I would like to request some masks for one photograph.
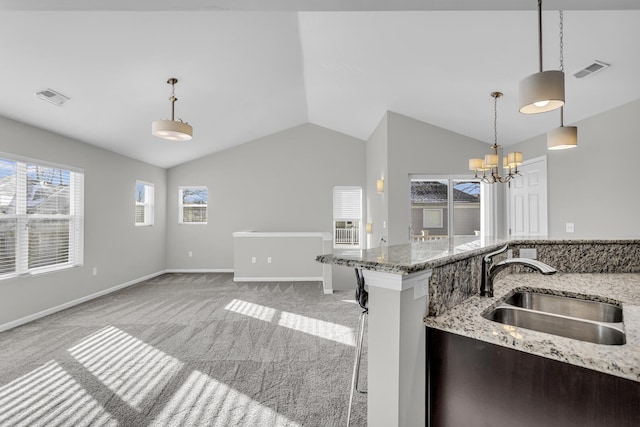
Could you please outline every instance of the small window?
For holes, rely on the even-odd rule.
[[[186,186],[184,187],[179,187],[179,224],[207,224],[208,188],[203,186]]]
[[[333,189],[333,223],[334,247],[353,248],[357,248],[361,246],[362,224],[362,187],[344,187],[340,186]]]
[[[135,190],[135,226],[150,226],[154,224],[154,186],[155,185],[137,180]]]
[[[443,209],[423,209],[423,228],[443,228]]]

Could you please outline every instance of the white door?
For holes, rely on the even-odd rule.
[[[508,189],[509,232],[510,236],[546,236],[548,231],[547,214],[547,176],[546,155],[524,162],[519,169],[521,175],[510,181]]]

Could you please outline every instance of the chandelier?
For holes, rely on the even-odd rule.
[[[170,99],[171,105],[171,119],[169,120],[165,119],[157,120],[152,123],[152,135],[161,138],[174,141],[186,141],[192,139],[193,131],[192,126],[180,119],[176,122],[175,117],[175,102],[179,99],[175,97],[175,84],[179,81],[175,78],[169,78],[167,82],[172,87]]]
[[[475,158],[469,159],[469,170],[474,171],[474,178],[479,179],[484,183],[490,184],[497,183],[505,183],[509,181],[517,175],[521,175],[517,167],[521,165],[523,160],[521,152],[510,152],[507,156],[503,157],[502,166],[507,174],[503,177],[500,176],[499,167],[499,163],[500,157],[498,153],[499,146],[497,143],[497,99],[504,95],[500,92],[493,92],[490,94],[494,99],[494,143],[492,147],[494,153],[485,155],[484,159],[480,158]],[[481,177],[477,174],[481,172]]]

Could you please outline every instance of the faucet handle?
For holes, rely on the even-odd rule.
[[[485,255],[483,259],[485,263],[489,263],[492,262],[492,258],[497,255],[502,253],[508,250],[508,244],[505,245],[505,246],[495,251],[489,253]]]

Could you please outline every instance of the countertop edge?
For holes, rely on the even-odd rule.
[[[630,301],[625,298],[623,293],[613,295],[606,290],[630,278],[634,287],[640,285],[640,274],[634,273],[602,274],[575,274],[559,274],[553,281],[536,274],[512,274],[496,281],[496,298],[487,298],[475,295],[440,316],[423,318],[425,326],[462,336],[597,371],[638,382],[640,382],[640,303],[636,300]],[[516,289],[541,289],[547,291],[577,293],[587,294],[603,301],[617,301],[622,303],[627,344],[616,346],[595,344],[521,328],[512,327],[483,318],[481,314],[496,306]],[[599,290],[595,288],[584,289],[585,283],[598,278],[607,283],[607,287]],[[509,285],[510,281],[519,283]]]

